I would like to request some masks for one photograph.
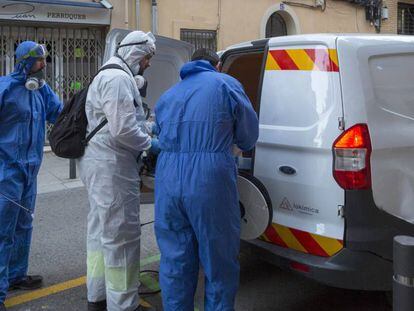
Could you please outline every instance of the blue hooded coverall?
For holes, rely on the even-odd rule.
[[[245,151],[253,149],[258,137],[258,118],[240,83],[228,75],[219,73],[206,61],[201,60],[188,63],[180,70],[182,81],[166,92],[160,99],[155,108],[156,122],[161,152],[157,160],[155,192],[155,232],[161,253],[160,280],[164,311],[194,311],[194,298],[198,277],[199,263],[203,267],[205,275],[205,311],[234,310],[234,302],[239,282],[240,211],[238,202],[237,171],[232,149],[233,143]]]
[[[29,250],[31,241],[33,214],[29,213],[8,200],[3,195],[34,212],[36,193],[36,179],[41,163],[45,138],[45,121],[54,122],[63,107],[60,100],[47,84],[35,91],[30,91],[24,87],[29,72],[37,58],[29,57],[16,65],[13,73],[0,78],[0,193],[0,240],[0,302],[4,302],[9,285],[9,281],[14,281],[26,276],[28,267]],[[20,44],[16,50],[16,59],[20,58],[36,46],[36,42],[26,41]]]

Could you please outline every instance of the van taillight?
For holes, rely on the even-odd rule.
[[[334,157],[333,174],[336,181],[342,188],[347,190],[362,189],[367,189],[371,188],[370,157],[372,149],[368,128],[366,124],[356,124],[340,135],[335,141],[333,145],[333,153]]]

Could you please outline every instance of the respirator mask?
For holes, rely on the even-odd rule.
[[[136,75],[138,76],[134,76],[134,81],[135,79],[136,84],[141,96],[145,98],[147,94],[147,89],[148,83],[146,79],[141,75]]]
[[[25,83],[25,86],[27,90],[33,91],[39,89],[45,85],[45,68],[43,68],[43,69],[29,75]]]
[[[144,58],[145,57],[149,59],[155,54],[155,38],[152,33],[147,33],[143,35],[148,39],[140,41],[133,42],[127,43],[119,43],[117,47],[116,46],[115,56],[121,59],[134,74],[135,74],[128,64],[124,59],[117,51],[121,48],[131,46],[140,46],[134,53],[144,54]],[[148,84],[146,80],[143,76],[144,70],[141,66],[138,71],[134,77],[137,87],[140,93],[141,97],[146,97],[147,93],[147,88]]]
[[[25,87],[29,90],[33,91],[39,89],[45,85],[45,80],[46,76],[45,67],[35,72],[28,74],[27,79],[25,83]],[[37,59],[42,58],[42,59],[46,58],[47,54],[46,46],[41,44],[36,44],[30,51],[18,59],[17,60],[16,64],[22,63],[24,67],[25,66],[29,58],[33,58]]]

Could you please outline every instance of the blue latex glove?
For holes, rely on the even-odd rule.
[[[159,133],[159,129],[160,130],[157,124],[155,123],[157,122],[153,122],[152,127],[152,133],[153,135],[157,135],[158,137]]]
[[[156,138],[152,138],[151,141],[151,146],[149,150],[149,152],[154,154],[158,154],[162,151],[161,150],[159,146],[159,140]]]

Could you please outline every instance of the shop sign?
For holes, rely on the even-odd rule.
[[[105,8],[69,5],[58,4],[39,2],[26,2],[6,0],[0,0],[0,19],[5,20],[28,21],[41,22],[67,23],[109,25],[110,23],[110,16],[111,10]]]

